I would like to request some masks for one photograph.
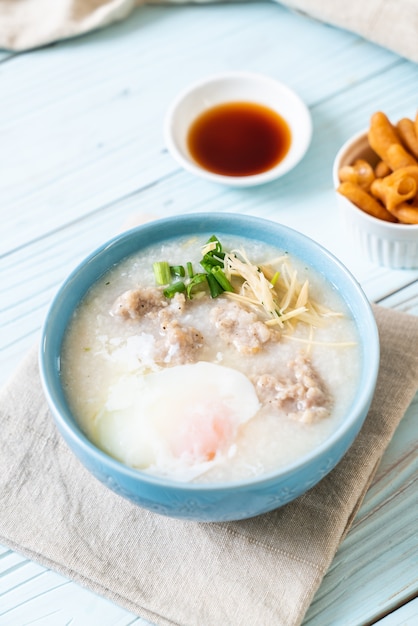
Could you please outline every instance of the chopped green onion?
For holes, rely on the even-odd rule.
[[[218,253],[222,252],[222,246],[218,238],[214,235],[212,235],[209,239],[207,243],[215,243],[216,245],[214,251]]]
[[[207,253],[216,249],[216,243],[210,240],[208,240],[201,248],[202,255],[206,254]]]
[[[216,279],[213,274],[207,274],[206,276],[209,287],[211,298],[215,298],[221,294],[225,291],[223,288]]]
[[[199,273],[194,275],[190,282],[187,286],[186,290],[188,299],[192,299],[192,289],[197,285],[207,280],[207,274],[201,273]]]
[[[170,266],[170,270],[171,272],[174,276],[185,277],[185,270],[183,266],[181,265],[176,265],[174,266]]]
[[[215,256],[208,254],[206,254],[199,263],[203,266],[206,271],[210,271],[211,266],[212,267],[223,267],[224,265],[223,259],[221,259]]]
[[[203,258],[200,262],[200,264],[204,270],[208,273],[210,273],[213,267],[212,263],[208,262],[204,259]]]
[[[211,297],[214,298],[226,291],[232,292],[233,288],[226,276],[224,270],[224,260],[225,254],[222,250],[222,246],[217,237],[213,235],[202,248],[202,254],[203,258],[200,262],[204,272],[194,273],[192,262],[187,262],[186,266],[180,265],[172,265],[171,267],[167,261],[157,262],[153,264],[154,273],[157,284],[167,286],[163,292],[166,297],[171,298],[177,293],[186,292],[186,296],[191,300],[193,296],[192,293],[196,286],[203,283],[208,284]],[[185,282],[181,281],[172,283],[172,276],[186,278]]]
[[[166,285],[170,283],[171,279],[171,275],[169,263],[165,261],[159,262],[153,262],[153,269],[156,282],[160,285]]]
[[[215,235],[212,235],[208,240],[204,246],[202,246],[202,255],[204,256],[205,254],[212,253],[218,253],[222,252],[222,247],[218,239]]]
[[[231,284],[227,278],[223,270],[219,267],[213,267],[211,271],[212,276],[213,275],[224,291],[233,292],[233,288]]]
[[[186,286],[185,285],[182,281],[178,281],[168,286],[163,292],[164,296],[168,298],[173,298],[176,293],[180,293],[185,291],[186,290]]]
[[[208,257],[214,258],[213,257],[217,258],[217,261],[213,264],[219,264],[225,258],[225,254],[222,250],[222,246],[220,242],[214,234],[202,248],[202,255],[205,260]]]

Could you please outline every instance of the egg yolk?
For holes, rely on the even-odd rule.
[[[184,455],[188,458],[196,460],[210,461],[214,459],[216,455],[219,451],[224,451],[233,443],[235,432],[235,423],[234,416],[228,408],[220,403],[209,406],[206,414],[191,412],[184,418],[179,429],[172,438],[171,445],[171,450],[175,457],[179,457]]]

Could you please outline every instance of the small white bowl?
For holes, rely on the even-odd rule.
[[[418,225],[404,224],[387,222],[374,217],[361,210],[341,194],[336,192],[338,205],[341,211],[345,228],[363,254],[373,263],[394,269],[409,269],[418,268]],[[338,173],[340,168],[345,165],[350,165],[358,158],[364,159],[374,165],[378,162],[378,157],[370,147],[368,142],[367,131],[362,131],[346,141],[337,154],[333,166],[333,180],[335,190],[340,184]]]
[[[302,159],[310,144],[312,133],[312,123],[309,111],[304,103],[290,88],[270,77],[253,73],[236,72],[222,74],[203,79],[184,90],[175,100],[167,112],[164,124],[164,136],[167,147],[172,156],[188,171],[196,175],[215,182],[235,186],[250,186],[268,182],[282,176],[294,167]],[[187,137],[190,126],[197,117],[209,108],[228,102],[250,102],[266,106],[280,115],[288,124],[292,135],[290,149],[280,163],[263,173],[245,176],[230,176],[213,173],[200,166],[191,156],[187,143]]]

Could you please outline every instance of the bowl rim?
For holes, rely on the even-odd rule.
[[[270,75],[255,72],[243,71],[228,71],[215,73],[199,79],[184,87],[175,97],[169,106],[164,117],[163,126],[163,134],[166,145],[171,156],[187,171],[201,178],[230,186],[239,187],[255,186],[275,180],[295,168],[305,155],[310,145],[313,132],[312,117],[308,107],[301,98],[291,87]],[[262,173],[245,176],[231,176],[219,174],[206,170],[190,159],[185,158],[179,149],[173,135],[173,119],[179,106],[196,91],[204,87],[223,81],[235,81],[238,80],[245,80],[264,83],[280,89],[287,98],[293,100],[300,109],[303,115],[303,123],[306,128],[305,135],[300,134],[299,148],[292,160],[288,159],[286,155],[277,165]],[[253,102],[257,102],[256,96]]]
[[[354,213],[362,216],[362,218],[372,226],[377,224],[382,228],[395,231],[414,232],[418,229],[418,224],[410,224],[386,221],[378,218],[363,211],[344,196],[340,194],[339,195],[345,201],[345,205],[351,207]],[[368,133],[367,128],[350,136],[342,145],[338,151],[333,162],[332,172],[334,191],[338,194],[337,188],[340,183],[338,173],[342,159],[346,152],[359,141],[366,138]]]
[[[164,218],[142,224],[119,234],[104,242],[81,261],[61,284],[50,305],[42,327],[38,356],[39,368],[42,387],[55,423],[66,441],[71,440],[79,448],[102,467],[143,483],[175,490],[208,492],[246,489],[275,482],[308,465],[331,447],[357,424],[356,435],[362,427],[374,393],[379,368],[380,352],[378,329],[371,305],[357,280],[345,266],[331,252],[309,237],[281,223],[253,216],[233,213],[191,213]],[[164,226],[168,230],[185,225],[193,226],[193,232],[204,223],[198,230],[205,235],[214,230],[206,225],[207,221],[218,223],[220,235],[226,226],[228,234],[232,234],[237,222],[244,222],[250,234],[258,229],[271,229],[265,232],[265,238],[280,231],[298,244],[312,249],[331,266],[356,295],[356,305],[360,307],[362,323],[367,327],[367,351],[363,351],[363,382],[361,391],[356,395],[343,421],[320,445],[289,464],[254,477],[230,481],[188,483],[147,473],[123,464],[98,448],[84,433],[66,403],[63,390],[60,384],[60,350],[56,353],[49,347],[56,339],[57,313],[62,309],[67,293],[91,263],[96,263],[110,251],[137,236],[146,238],[147,234],[156,233]],[[162,241],[182,235],[177,232],[156,239]],[[118,257],[118,262],[132,254]],[[364,413],[363,419],[358,418],[359,411]],[[64,327],[59,344],[61,350]],[[69,317],[74,312],[75,306],[70,309]],[[249,234],[250,239],[261,240]],[[101,274],[108,270],[108,264]],[[350,303],[345,300],[346,305],[350,308]],[[81,297],[88,292],[86,288]],[[321,271],[315,266],[314,271]],[[97,280],[97,275],[91,285]]]

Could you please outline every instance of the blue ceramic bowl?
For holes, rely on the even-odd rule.
[[[157,513],[173,517],[201,521],[222,521],[244,519],[275,509],[298,497],[318,482],[337,464],[353,442],[364,421],[374,393],[379,364],[379,344],[377,328],[369,303],[357,282],[339,261],[315,242],[295,231],[276,223],[256,218],[234,214],[204,214],[200,213],[173,217],[145,224],[116,237],[102,246],[77,267],[64,283],[52,303],[44,325],[40,353],[40,367],[43,386],[56,425],[72,451],[92,474],[109,488],[138,505]],[[146,474],[123,465],[100,450],[87,439],[69,409],[60,381],[60,356],[63,338],[69,321],[75,309],[92,284],[111,266],[145,246],[178,236],[193,234],[210,235],[214,233],[249,236],[254,239],[285,249],[304,261],[327,278],[344,298],[356,322],[361,346],[361,366],[360,381],[354,400],[339,428],[321,445],[295,462],[279,470],[253,479],[224,483],[194,484],[180,483]]]

